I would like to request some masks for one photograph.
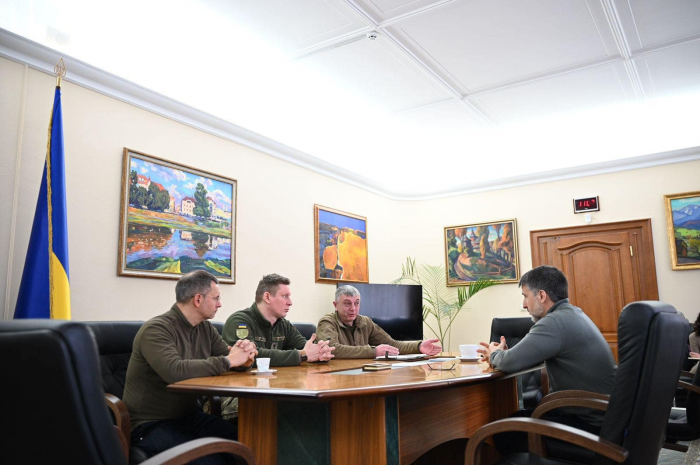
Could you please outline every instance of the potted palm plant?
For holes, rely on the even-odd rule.
[[[390,284],[417,284],[422,285],[423,299],[423,320],[425,324],[440,341],[443,350],[449,350],[452,325],[459,313],[476,294],[483,290],[498,283],[494,279],[480,278],[466,286],[456,288],[456,296],[452,290],[447,288],[445,280],[445,270],[443,266],[437,266],[422,264],[416,265],[415,259],[408,257],[406,264],[402,266],[402,275]]]

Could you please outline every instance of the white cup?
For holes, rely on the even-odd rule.
[[[270,359],[271,358],[257,358],[256,361],[257,368],[259,372],[265,372],[269,371]]]
[[[480,345],[474,344],[463,344],[459,345],[459,349],[461,357],[466,358],[478,358],[479,354],[476,352]]]

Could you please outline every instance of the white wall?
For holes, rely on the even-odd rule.
[[[236,274],[236,285],[222,285],[223,306],[216,319],[223,321],[233,312],[251,304],[256,285],[262,274],[277,272],[291,278],[294,304],[289,317],[293,321],[315,321],[331,309],[334,285],[314,283],[313,240],[313,207],[315,203],[368,217],[368,240],[371,283],[385,283],[397,277],[408,255],[428,264],[444,264],[443,226],[516,218],[522,273],[530,268],[529,230],[582,224],[582,216],[571,213],[573,197],[599,194],[603,211],[592,214],[596,223],[652,217],[660,298],[673,304],[692,320],[700,310],[690,288],[700,282],[700,270],[671,272],[666,234],[663,195],[700,189],[700,161],[422,202],[393,201],[309,171],[66,82],[62,88],[68,189],[70,266],[73,320],[147,319],[168,309],[174,300],[174,281],[125,277],[116,275],[123,146],[239,180]],[[0,301],[6,318],[11,318],[14,311],[43,166],[55,78],[0,57],[0,196]],[[508,284],[488,289],[474,299],[471,309],[458,317],[452,344],[487,339],[492,316],[521,316],[518,285]],[[445,170],[452,175],[460,175],[457,168]]]

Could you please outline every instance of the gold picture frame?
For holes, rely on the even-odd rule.
[[[672,270],[685,270],[700,269],[700,191],[669,195],[664,195],[666,219]]]
[[[350,282],[369,283],[368,249],[367,244],[367,218],[353,214],[314,204],[314,241],[315,263],[315,282],[326,283]]]
[[[212,273],[222,283],[235,284],[235,276],[237,196],[237,184],[236,180],[133,150],[124,147],[121,195],[119,249],[118,256],[118,275],[149,278],[178,279],[187,272],[202,269]]]
[[[516,220],[513,219],[446,227],[444,229],[446,286],[462,286],[469,285],[481,277],[491,279],[501,283],[518,283],[520,278]]]

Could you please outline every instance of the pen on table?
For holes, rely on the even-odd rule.
[[[385,351],[385,359],[387,359],[388,361],[389,357],[389,351],[387,351],[389,350]]]

